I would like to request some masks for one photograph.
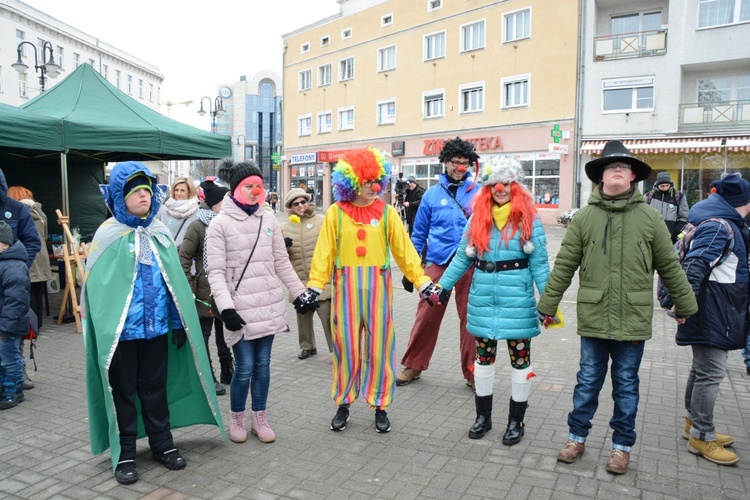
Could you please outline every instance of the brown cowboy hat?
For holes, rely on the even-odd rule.
[[[633,182],[639,182],[647,178],[650,174],[652,169],[648,164],[632,156],[629,150],[619,141],[608,141],[603,148],[601,157],[591,161],[585,165],[585,171],[588,178],[593,182],[597,184],[601,182],[603,170],[606,165],[617,162],[621,162],[629,164],[636,175]]]

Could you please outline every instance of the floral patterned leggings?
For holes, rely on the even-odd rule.
[[[524,369],[530,366],[531,339],[520,339],[516,340],[507,340],[508,351],[512,368],[517,369]],[[486,338],[476,338],[476,362],[480,365],[491,365],[495,362],[497,351],[497,340]]]

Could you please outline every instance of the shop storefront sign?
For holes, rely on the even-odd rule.
[[[391,151],[391,155],[394,157],[400,156],[404,156],[405,152],[405,141],[395,141],[397,142],[392,142]]]
[[[503,150],[503,144],[500,136],[487,136],[489,137],[462,138],[473,145],[476,151],[481,152],[496,151]],[[424,145],[423,154],[427,156],[438,156],[443,147],[445,142],[451,139],[424,139]]]
[[[568,145],[559,144],[553,143],[549,143],[548,146],[548,151],[550,152],[564,154],[568,154],[569,150]]]
[[[319,162],[324,163],[331,163],[336,162],[347,153],[347,150],[338,150],[336,151],[320,151],[317,153]]]
[[[291,164],[310,163],[317,163],[317,153],[313,152],[313,153],[302,154],[296,155],[291,155]]]

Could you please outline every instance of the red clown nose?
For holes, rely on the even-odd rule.
[[[382,186],[378,183],[375,183],[375,182],[371,185],[371,189],[375,192],[376,192],[380,191],[381,187]]]
[[[251,194],[255,196],[259,196],[262,192],[261,188],[257,187],[255,187],[251,189]]]
[[[460,173],[462,173],[466,172],[467,168],[468,167],[462,164],[461,164],[457,167],[457,171]]]
[[[504,184],[500,183],[496,183],[498,184],[495,184],[494,189],[497,192],[501,192],[505,191],[505,187]]]

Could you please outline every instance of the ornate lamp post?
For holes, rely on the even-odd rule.
[[[245,159],[245,146],[246,136],[243,134],[238,134],[236,138],[236,144],[237,146],[241,146],[241,148],[238,148],[238,154],[240,150],[242,151],[241,156],[239,153],[238,156],[238,161],[244,161]],[[242,137],[242,141],[241,142],[240,137]]]
[[[17,45],[18,60],[11,66],[20,73],[23,73],[30,67],[23,62],[22,53],[22,45],[27,44],[34,48],[33,49],[35,64],[35,71],[39,73],[40,93],[44,93],[45,89],[46,75],[53,79],[60,75],[60,66],[54,62],[54,53],[52,45],[49,41],[45,41],[42,48],[42,59],[43,63],[40,66],[36,45],[28,41],[23,41]],[[45,58],[48,49],[49,51],[49,59]]]
[[[221,97],[217,96],[212,103],[211,97],[203,96],[200,101],[200,108],[198,112],[197,112],[200,116],[204,116],[206,113],[203,106],[203,101],[207,99],[209,103],[208,108],[211,118],[211,131],[216,134],[216,119],[220,118],[224,115],[225,111],[223,107],[223,101]]]

